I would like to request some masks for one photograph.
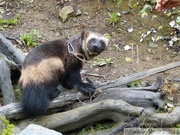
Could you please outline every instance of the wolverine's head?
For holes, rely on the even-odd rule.
[[[88,60],[94,57],[95,56],[99,55],[100,53],[106,49],[109,43],[109,39],[102,35],[101,34],[89,31],[82,31],[81,37],[82,41],[82,48],[85,54],[86,59]]]

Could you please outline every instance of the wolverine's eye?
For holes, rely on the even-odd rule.
[[[95,43],[96,39],[94,38],[93,38],[89,40],[89,44],[91,44]]]
[[[100,40],[100,42],[103,50],[104,49],[105,49],[106,46],[104,41],[102,40]]]

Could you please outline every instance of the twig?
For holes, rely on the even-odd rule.
[[[105,76],[96,74],[84,73],[83,74],[85,75],[97,77],[105,78]]]
[[[20,45],[22,45],[22,42],[19,40],[11,37],[5,36],[5,38],[9,40],[13,40]]]

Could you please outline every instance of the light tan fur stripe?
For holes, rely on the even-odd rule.
[[[25,69],[22,69],[22,74],[20,78],[20,81],[19,81],[23,88],[29,84],[30,83],[38,84],[39,83],[47,83],[52,80],[53,80],[54,75],[55,77],[54,73],[58,72],[59,69],[59,72],[63,72],[65,71],[63,63],[60,58],[56,57],[52,57],[50,58],[44,59],[40,62],[38,64],[32,65],[27,66]]]

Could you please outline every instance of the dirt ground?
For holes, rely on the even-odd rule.
[[[163,46],[164,41],[158,41],[157,44],[158,46],[154,48],[149,47],[148,45],[151,41],[152,35],[151,35],[141,43],[139,42],[142,34],[147,32],[148,28],[153,28],[158,29],[159,26],[164,26],[164,29],[158,30],[157,33],[164,36],[170,35],[173,31],[168,24],[172,18],[166,15],[162,14],[158,20],[154,24],[153,21],[154,21],[153,16],[160,15],[153,9],[152,11],[148,11],[148,15],[147,18],[142,18],[140,12],[143,6],[143,3],[140,3],[140,5],[131,9],[128,6],[128,1],[123,1],[119,8],[115,5],[117,4],[111,0],[106,0],[104,3],[97,0],[50,0],[36,0],[18,1],[8,0],[9,4],[4,5],[0,6],[5,12],[2,14],[4,18],[10,18],[18,14],[20,15],[19,22],[11,29],[5,28],[1,31],[5,36],[12,37],[19,40],[20,34],[24,34],[31,31],[32,29],[36,29],[40,33],[41,37],[38,41],[38,45],[43,42],[63,37],[68,37],[80,34],[82,30],[87,30],[96,31],[102,33],[102,34],[107,33],[111,36],[111,43],[107,51],[102,53],[101,57],[106,59],[108,58],[112,58],[113,64],[107,65],[101,67],[97,66],[93,66],[88,63],[84,66],[82,74],[84,77],[83,73],[96,74],[100,77],[96,77],[90,76],[96,81],[101,81],[101,82],[110,80],[125,76],[148,69],[153,68],[177,61],[180,61],[180,57],[178,53],[173,49],[168,49]],[[81,15],[72,17],[64,23],[60,20],[59,15],[59,10],[66,5],[70,5],[76,10],[81,10]],[[157,75],[159,75],[162,76],[164,80],[167,79],[171,79],[174,77],[180,77],[180,67],[172,69]],[[119,19],[113,28],[112,24],[108,24],[109,17],[108,13],[112,11],[119,14]],[[179,89],[175,91],[176,95],[172,101],[177,105],[180,101]],[[26,47],[18,45],[16,42],[12,42],[25,53],[26,53],[31,49]],[[157,74],[153,76],[142,80],[144,82],[153,83]],[[138,44],[133,46],[134,49],[128,51],[124,50],[124,46],[128,44],[131,48],[133,44]],[[128,32],[128,28],[132,25],[134,32]],[[128,62],[125,57],[128,57],[132,59],[132,61]]]

